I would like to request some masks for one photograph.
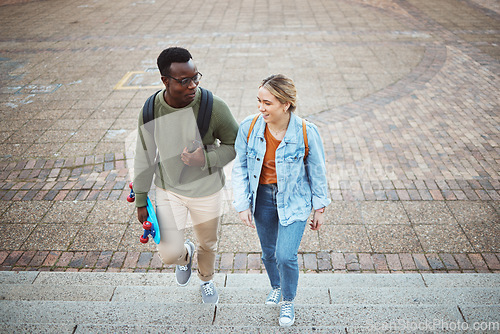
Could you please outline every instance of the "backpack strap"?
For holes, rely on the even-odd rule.
[[[304,138],[305,150],[304,160],[306,159],[309,153],[308,139],[307,136],[306,124],[305,120],[302,120],[303,138]],[[261,114],[257,114],[253,119],[250,125],[250,127],[247,136],[247,145],[250,137],[250,135],[251,133],[257,120],[260,115]]]
[[[143,123],[148,131],[153,135],[154,135],[154,128],[153,124],[149,125],[150,126],[146,125],[151,121],[154,120],[154,103],[156,96],[162,91],[160,90],[159,90],[148,98],[145,103],[143,107],[142,113],[143,117]]]
[[[260,114],[257,114],[252,121],[250,125],[250,126],[247,136],[247,145],[250,137],[250,135],[257,120]]]
[[[207,133],[209,127],[213,106],[213,96],[212,92],[200,87],[201,95],[200,107],[198,112],[197,121],[197,125],[200,133],[201,141]]]
[[[212,112],[213,106],[213,94],[209,91],[200,87],[201,93],[200,109],[198,110],[197,124],[200,134],[201,140],[205,136],[208,130]],[[143,124],[145,125],[154,119],[154,103],[156,96],[162,91],[159,90],[148,98],[145,103],[142,110],[143,118]],[[154,136],[154,126],[150,125],[145,128]]]
[[[305,151],[304,160],[307,158],[309,151],[308,141],[307,137],[306,124],[305,120],[302,120],[303,135],[305,147]]]

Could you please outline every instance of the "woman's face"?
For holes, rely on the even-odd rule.
[[[283,118],[288,118],[288,114],[284,111],[289,108],[289,103],[283,104],[273,95],[264,87],[260,87],[258,93],[258,108],[262,115],[265,122],[268,123],[274,123],[279,121]]]

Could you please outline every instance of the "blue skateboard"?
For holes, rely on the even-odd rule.
[[[150,234],[156,244],[160,244],[160,231],[158,222],[156,214],[153,205],[148,196],[147,198],[147,206],[146,206],[148,214],[147,220],[143,224],[144,233],[140,238],[140,242],[146,244],[149,240],[149,236]],[[130,194],[127,198],[127,202],[135,202],[135,194],[133,190],[133,185],[132,181],[129,185],[130,189]]]

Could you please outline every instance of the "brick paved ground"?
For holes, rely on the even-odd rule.
[[[137,114],[147,96],[160,85],[154,61],[162,49],[173,44],[190,48],[204,78],[203,85],[226,100],[239,121],[255,111],[255,94],[259,81],[271,73],[282,72],[292,77],[299,88],[299,114],[318,124],[325,143],[332,203],[327,212],[327,222],[320,232],[306,231],[300,250],[300,264],[303,271],[334,272],[498,272],[500,248],[500,90],[500,11],[497,2],[488,0],[421,0],[259,1],[169,2],[124,0],[109,2],[83,1],[0,1],[0,233],[6,237],[0,243],[0,270],[172,271],[160,263],[153,245],[144,246],[136,241],[141,231],[133,215],[133,208],[126,202]],[[231,191],[229,187],[220,234],[218,265],[220,271],[261,272],[257,235],[240,225],[230,205]]]

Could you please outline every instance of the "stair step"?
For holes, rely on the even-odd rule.
[[[487,323],[498,324],[500,320],[500,274],[467,274],[351,275],[301,274],[296,301],[296,323],[291,330],[286,331],[278,326],[279,306],[262,304],[270,289],[267,276],[262,274],[217,274],[214,279],[221,297],[218,305],[202,304],[200,300],[199,280],[194,277],[187,287],[177,287],[174,274],[150,273],[98,273],[20,272],[0,272],[0,333],[22,332],[73,333],[159,332],[254,333],[305,333],[368,333],[392,326],[394,333],[415,332],[404,327],[422,324],[431,326],[436,322],[440,324]]]
[[[500,290],[496,288],[438,288],[389,288],[385,287],[377,288],[372,287],[368,288],[327,288],[299,287],[295,303],[302,304],[326,305],[331,304],[377,304],[410,305],[430,304],[435,305],[463,304],[472,305],[491,305],[500,304]],[[47,301],[78,301],[151,302],[190,303],[196,304],[200,302],[200,289],[194,286],[184,287],[160,286],[116,286],[66,285],[18,284],[2,284],[0,288],[0,300]],[[253,288],[218,287],[219,299],[219,304],[251,304],[262,305],[269,292],[269,288]]]
[[[299,278],[299,287],[346,287],[350,288],[365,287],[454,287],[500,287],[500,275],[491,274],[375,274],[358,275],[354,274],[301,274]],[[103,285],[126,286],[177,286],[174,273],[138,273],[60,272],[0,272],[0,284],[32,284],[75,285]],[[269,281],[266,274],[225,274],[219,273],[214,276],[214,282],[219,287],[269,287]],[[194,275],[189,286],[196,286],[199,281]]]
[[[205,304],[193,304],[146,302],[119,302],[59,301],[1,301],[0,306],[0,311],[3,323],[16,324],[30,323],[35,324],[80,324],[84,323],[102,325],[176,325],[205,326],[213,324],[219,326],[251,326],[260,325],[269,326],[276,325],[279,314],[279,305],[259,305],[221,304],[217,306]],[[416,305],[412,306],[404,305],[316,305],[304,305],[296,304],[296,326],[309,326],[313,324],[320,324],[324,326],[369,326],[375,323],[387,323],[401,319],[410,322],[418,323],[429,319],[438,319],[444,322],[455,322],[463,320],[457,307],[453,305]],[[498,305],[486,308],[492,312],[499,309]]]
[[[202,326],[178,325],[118,325],[82,324],[75,325],[49,324],[3,324],[0,333],[51,333],[68,334],[107,333],[111,334],[122,333],[139,333],[144,334],[155,333],[168,333],[172,334],[185,333],[228,334],[226,333],[241,334],[282,333],[293,334],[313,333],[318,334],[346,334],[346,327],[312,326],[295,326],[287,328],[281,328],[278,326],[219,326],[212,325]]]

